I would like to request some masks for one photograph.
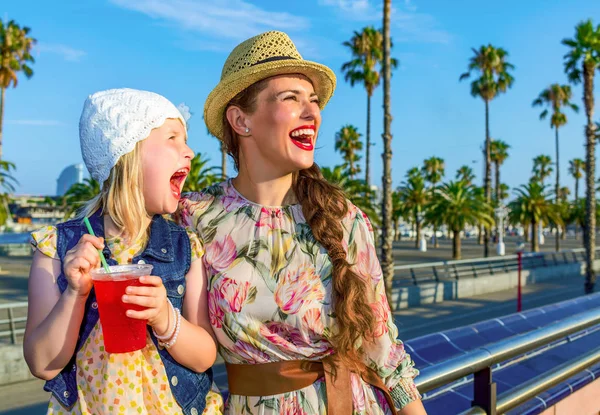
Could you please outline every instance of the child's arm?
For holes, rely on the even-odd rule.
[[[203,372],[210,368],[216,360],[217,348],[210,322],[208,312],[207,278],[202,260],[193,261],[186,277],[186,285],[180,331],[175,344],[167,350],[176,361],[194,371]],[[136,304],[149,308],[143,311],[128,311],[128,316],[140,319],[147,319],[149,324],[153,327],[157,334],[162,335],[172,328],[175,322],[166,298],[166,291],[160,278],[155,276],[142,277],[141,282],[149,286],[143,287],[127,287],[127,293],[132,295],[127,295],[124,301],[129,303]]]
[[[65,273],[69,282],[68,288],[61,294],[56,283],[61,271],[61,262],[47,256],[36,250],[30,272],[29,287],[28,315],[23,346],[25,359],[33,375],[44,380],[49,380],[57,376],[68,363],[74,353],[88,295],[92,285],[89,271],[98,265],[98,254],[95,248],[103,248],[102,239],[85,235],[76,247],[67,254],[64,265]]]

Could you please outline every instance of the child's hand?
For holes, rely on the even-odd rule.
[[[97,250],[104,248],[104,242],[103,238],[85,234],[73,248],[66,253],[63,265],[63,269],[68,282],[68,289],[73,293],[79,296],[87,296],[92,288],[92,281],[90,272],[99,266],[100,260]]]
[[[148,324],[153,327],[156,333],[163,336],[169,328],[169,307],[167,299],[166,290],[160,277],[154,276],[144,276],[140,278],[140,282],[146,286],[128,286],[122,300],[124,303],[133,304],[147,308],[141,311],[127,310],[127,316],[136,319],[147,320]]]

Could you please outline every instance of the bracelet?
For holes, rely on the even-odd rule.
[[[155,337],[159,340],[168,340],[173,336],[175,329],[175,324],[174,324],[171,330],[167,329],[167,333],[163,335],[158,335],[154,329],[153,327],[152,329],[153,333]],[[169,303],[170,309],[175,319],[176,315],[175,310],[170,300],[167,299],[168,303]],[[167,326],[169,329],[170,323],[170,317],[171,313],[168,313],[168,326]]]
[[[180,331],[181,323],[181,314],[179,310],[180,309],[175,309],[177,318],[175,332],[173,336],[168,342],[164,343],[163,343],[159,341],[159,344],[168,349],[173,346],[176,342]]]

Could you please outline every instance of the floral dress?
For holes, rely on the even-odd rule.
[[[334,352],[329,338],[336,329],[336,319],[332,315],[331,263],[325,250],[315,240],[299,205],[276,207],[261,206],[247,200],[236,191],[230,180],[197,193],[183,195],[177,220],[197,231],[205,246],[204,262],[209,278],[209,308],[212,327],[218,339],[220,353],[226,362],[234,364],[255,364],[291,360],[320,360]],[[375,296],[371,305],[376,317],[375,342],[365,348],[365,363],[382,377],[399,410],[420,397],[413,380],[418,373],[400,341],[396,339],[398,331],[394,324],[386,298],[381,270],[374,246],[373,232],[369,220],[359,209],[350,204],[348,215],[343,220],[344,236],[343,243],[354,270],[372,285]],[[326,392],[323,378],[308,387],[279,395],[258,397],[230,395],[225,407],[225,414],[273,415],[278,414],[319,415],[327,413]],[[379,415],[391,413],[382,393],[352,373],[351,379],[354,413]]]
[[[47,415],[63,415],[138,414],[142,415],[161,414],[183,414],[173,395],[172,395],[165,368],[157,349],[148,334],[146,347],[140,350],[128,353],[112,354],[105,352],[101,323],[98,321],[84,344],[76,354],[78,400],[71,409],[65,409],[53,395],[50,400]],[[42,253],[54,259],[58,259],[56,245],[56,228],[49,226],[32,233],[32,245]],[[131,264],[132,260],[143,248],[140,242],[127,247],[121,238],[107,238],[106,243],[110,249],[112,257],[120,264]],[[223,399],[214,383],[206,398],[205,414],[222,414]],[[192,261],[201,257],[204,251],[196,235],[188,231],[192,248]]]

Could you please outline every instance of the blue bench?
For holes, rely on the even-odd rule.
[[[415,362],[418,369],[429,366],[512,336],[540,328],[592,308],[600,307],[600,293],[597,293],[519,313],[417,338],[406,342],[406,348]],[[493,368],[493,378],[497,385],[498,395],[552,369],[557,366],[588,351],[600,344],[600,325],[552,343],[536,351],[502,363]],[[469,408],[473,397],[472,375],[461,380],[428,393],[424,400],[424,404],[429,413],[435,414],[440,413],[448,414],[459,413]],[[549,390],[509,413],[531,415],[539,414],[567,396],[600,376],[600,363]]]

